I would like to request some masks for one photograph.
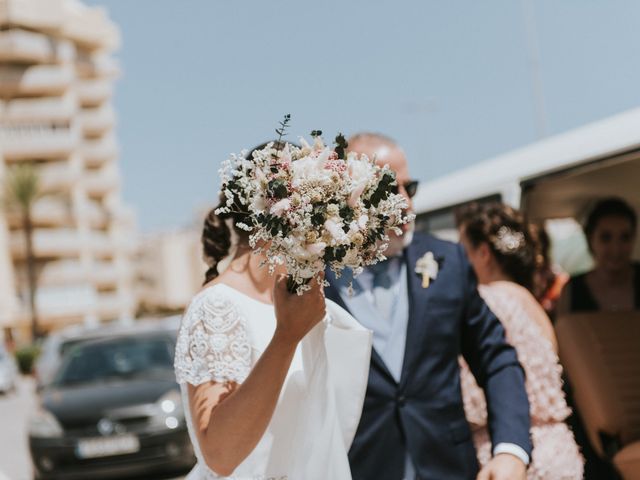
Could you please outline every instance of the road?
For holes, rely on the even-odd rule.
[[[0,480],[32,480],[33,478],[27,439],[27,425],[29,414],[35,407],[36,401],[34,383],[32,379],[24,377],[19,382],[16,392],[5,395],[0,395]],[[165,480],[183,480],[184,476],[176,478],[168,478]],[[137,480],[161,480],[156,476],[152,479],[145,478]]]

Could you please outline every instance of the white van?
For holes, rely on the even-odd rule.
[[[591,269],[591,260],[581,226],[587,213],[595,202],[604,197],[615,196],[622,197],[640,214],[640,109],[635,109],[474,165],[421,186],[414,200],[417,216],[417,228],[451,240],[457,240],[454,211],[457,207],[468,202],[501,201],[523,211],[531,221],[544,224],[552,242],[552,258],[555,264],[571,275]],[[596,455],[614,464],[625,479],[639,478],[640,426],[638,412],[640,344],[640,312],[591,312],[560,315],[555,324],[561,361],[572,387],[573,406],[581,414],[584,430],[596,454],[586,453],[594,461]],[[640,260],[640,241],[634,250],[634,260]]]
[[[453,173],[421,185],[414,202],[416,208],[418,229],[452,240],[457,240],[454,213],[457,206],[473,201],[480,202],[498,200],[523,210],[531,221],[544,223],[552,239],[554,260],[571,275],[591,268],[591,262],[580,226],[586,213],[596,200],[608,196],[621,196],[640,213],[640,108],[638,108],[544,140]],[[633,258],[640,259],[640,243],[637,247]]]

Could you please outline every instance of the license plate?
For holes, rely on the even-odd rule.
[[[139,439],[133,435],[122,435],[118,436],[105,438],[95,438],[80,440],[77,445],[76,452],[77,456],[84,459],[120,455],[138,452],[140,449]]]

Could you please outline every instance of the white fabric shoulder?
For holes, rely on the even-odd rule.
[[[348,312],[334,302],[327,300],[326,305],[330,323],[325,334],[325,342],[331,375],[331,381],[337,400],[337,412],[344,439],[344,444],[347,449],[351,446],[362,414],[362,407],[367,389],[372,346],[373,332],[363,326]]]
[[[188,383],[196,386],[209,381],[221,383],[233,382],[242,383],[248,375],[251,368],[252,350],[245,322],[237,305],[216,286],[212,286],[195,296],[183,317],[177,340],[174,366],[178,383]]]

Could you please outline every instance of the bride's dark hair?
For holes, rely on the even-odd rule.
[[[238,245],[247,245],[249,236],[247,232],[237,227],[238,223],[246,219],[248,211],[243,209],[240,202],[236,202],[237,209],[233,213],[215,214],[216,210],[224,205],[226,201],[225,197],[221,196],[219,205],[211,209],[205,218],[201,237],[201,241],[203,249],[203,255],[209,267],[205,274],[205,278],[204,285],[215,279],[219,275],[218,268],[219,262],[229,255],[232,247],[232,235],[229,223],[232,225]],[[253,159],[253,153],[266,147],[270,142],[265,142],[250,151],[245,158],[249,160]],[[273,141],[280,147],[284,146],[284,142],[279,142]]]

